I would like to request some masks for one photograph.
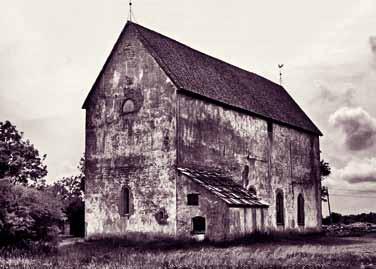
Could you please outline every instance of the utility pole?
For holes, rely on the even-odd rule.
[[[329,192],[327,187],[326,186],[327,192],[327,196],[328,206],[329,214],[330,224],[334,223],[332,221],[331,209],[330,204],[330,197]]]
[[[329,215],[330,224],[332,224],[332,219],[330,203],[330,197],[328,187],[324,186],[322,188],[322,201],[324,201],[328,203],[328,207]]]

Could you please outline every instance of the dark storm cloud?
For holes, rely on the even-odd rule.
[[[367,111],[360,107],[354,108],[342,107],[331,115],[328,121],[334,126],[342,129],[345,134],[345,143],[348,149],[355,151],[359,151],[367,149],[375,145],[376,143],[376,119],[371,116]]]
[[[340,177],[344,180],[350,183],[376,183],[376,158],[369,158],[367,159],[363,159],[349,162],[340,172]]]

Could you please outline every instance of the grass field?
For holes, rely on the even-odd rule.
[[[268,242],[235,242],[228,244],[211,244],[207,243],[191,244],[156,242],[137,244],[115,240],[100,240],[61,247],[57,253],[36,255],[26,254],[21,251],[0,253],[0,268],[376,268],[376,235],[368,235],[363,237],[336,238],[332,237],[312,237],[297,239],[288,239],[268,240]]]

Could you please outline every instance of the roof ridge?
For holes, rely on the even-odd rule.
[[[279,124],[317,135],[323,135],[318,128],[287,91],[284,87],[262,76],[200,51],[169,37],[131,21],[127,21],[103,67],[82,107],[85,108],[96,87],[98,82],[109,62],[122,39],[127,28],[132,29],[140,42],[178,89],[184,91],[229,107],[236,110],[240,110]]]
[[[147,49],[151,50],[151,54],[155,54],[158,55],[158,59],[155,57],[153,57],[161,66],[164,71],[170,76],[170,79],[172,79],[175,85],[181,88],[181,86],[176,78],[176,76],[173,72],[158,54],[154,48],[152,46],[145,36],[141,33],[137,27],[141,27],[158,34],[158,33],[152,30],[150,30],[140,25],[130,21],[127,22],[131,25],[133,25],[132,24],[136,26],[135,29],[142,39],[141,41]]]
[[[163,42],[172,42],[184,49],[190,50],[200,57],[209,58],[216,63],[221,64],[230,68],[235,72],[244,73],[241,77],[250,79],[259,84],[261,80],[264,83],[269,83],[271,87],[275,90],[283,91],[286,95],[297,108],[308,120],[312,127],[312,128],[305,127],[305,128],[297,126],[286,120],[276,118],[270,115],[266,117],[274,121],[293,126],[300,129],[307,131],[315,132],[322,136],[322,133],[308,116],[287,91],[284,87],[269,79],[250,71],[220,59],[191,47],[177,40],[167,36],[148,28],[134,22],[129,21],[126,23],[133,26],[139,34],[143,43],[151,52],[155,59],[166,73],[167,73],[178,88],[194,92],[204,97],[211,99],[215,98],[209,94],[206,94],[202,92],[197,93],[199,89],[183,87],[179,80],[179,76],[169,66],[169,64],[164,61],[163,57],[153,45],[145,35],[155,35],[165,41]],[[254,95],[254,91],[258,91],[262,95],[265,89],[254,88],[254,85],[245,84],[243,83],[248,83],[241,79],[237,83],[242,89],[242,90],[252,101],[246,103],[250,104],[253,102],[258,108],[254,107],[253,109],[245,108],[244,105],[233,105],[241,109],[245,109],[257,115],[262,116],[266,115],[265,107]],[[227,88],[231,88],[229,81],[225,80],[222,82],[226,84]]]
[[[194,51],[207,57],[209,57],[224,64],[229,65],[241,71],[258,77],[264,79],[273,84],[281,88],[283,88],[284,87],[275,82],[265,77],[241,67],[235,65],[231,63],[225,61],[221,59],[198,50],[183,43],[175,39],[162,34],[151,29],[131,21],[127,22],[134,25],[137,27],[139,27],[165,38],[177,43],[189,49]]]
[[[228,65],[241,71],[249,75],[253,75],[259,78],[267,80],[269,83],[273,83],[278,86],[284,88],[268,79],[261,76],[257,74],[241,68],[215,57],[202,52],[187,45],[183,43],[153,30],[133,22],[129,21],[128,22],[130,25],[134,25],[136,30],[144,40],[148,44],[145,46],[151,49],[157,56],[158,54],[158,59],[154,59],[158,62],[159,60],[163,66],[161,66],[167,74],[173,77],[172,79],[179,88],[184,89],[179,83],[176,75],[168,66],[163,60],[163,59],[153,47],[145,36],[136,28],[140,28],[144,30],[149,31],[168,40],[176,43],[180,45],[196,52],[206,57],[208,57],[223,64]],[[262,107],[259,103],[253,96],[249,95],[260,107]],[[201,94],[204,97],[212,99],[213,97],[207,95]],[[244,89],[251,94],[251,93],[245,86]],[[254,111],[253,111],[254,114],[260,114]],[[195,90],[193,89],[185,89],[188,90]]]

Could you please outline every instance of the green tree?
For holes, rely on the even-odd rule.
[[[26,185],[29,183],[35,183],[40,179],[47,175],[47,167],[44,163],[46,156],[44,154],[41,158],[38,151],[30,141],[23,138],[23,133],[18,132],[15,125],[13,125],[8,121],[0,122],[0,178],[9,178],[14,183],[19,183]]]
[[[69,220],[71,233],[76,236],[84,236],[84,196],[85,178],[84,174],[85,166],[85,159],[81,157],[78,168],[80,174],[72,176],[63,178],[57,181],[50,187],[50,191],[52,192],[54,196],[61,200],[64,206],[64,211]]]
[[[324,161],[326,160],[321,160],[320,163],[320,172],[321,180],[323,180],[331,174],[331,168],[329,163],[327,162]]]
[[[33,242],[49,242],[55,245],[58,239],[59,225],[62,221],[64,217],[62,210],[62,205],[60,201],[56,199],[49,193],[32,188],[20,185],[15,185],[4,179],[0,179],[0,245],[11,245],[26,246]]]
[[[331,174],[331,168],[329,163],[324,161],[325,160],[321,160],[320,163],[320,176],[322,181],[326,178]],[[322,201],[327,202],[329,198],[329,192],[328,187],[324,186],[322,186],[321,191],[321,197]]]
[[[322,186],[321,189],[321,199],[323,202],[327,202],[328,206],[329,216],[328,215],[329,223],[330,224],[332,223],[331,218],[332,218],[332,214],[331,210],[330,201],[329,190],[327,186]],[[320,163],[320,172],[321,182],[331,174],[331,168],[329,163],[324,161],[325,160],[321,160]],[[322,222],[325,223],[327,222]]]

